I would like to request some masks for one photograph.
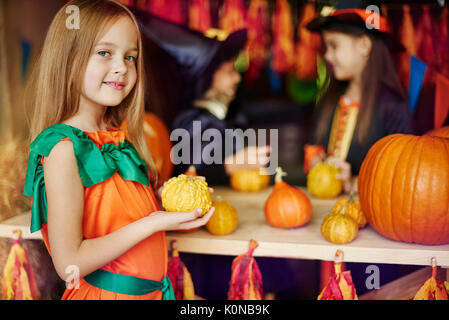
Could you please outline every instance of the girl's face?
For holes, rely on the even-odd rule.
[[[230,60],[232,61],[227,61],[221,64],[219,68],[214,72],[211,88],[218,91],[223,93],[231,97],[234,97],[237,89],[237,87],[241,80],[241,76],[235,68],[234,64],[235,60]]]
[[[323,31],[323,39],[325,44],[326,50],[324,58],[328,64],[330,64],[332,73],[337,80],[348,81],[355,79],[359,79],[365,67],[371,51],[372,40],[367,36],[363,36],[357,37],[340,32],[334,31]]]
[[[103,106],[118,106],[133,88],[136,82],[137,76],[136,67],[138,51],[137,47],[138,39],[137,31],[131,19],[127,17],[123,17],[118,19],[99,41],[95,45],[93,52],[89,59],[84,76],[81,96],[80,99],[84,99],[91,103]]]

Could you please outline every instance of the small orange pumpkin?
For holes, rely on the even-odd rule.
[[[345,209],[346,205],[344,205],[338,213],[333,212],[331,213],[323,219],[320,231],[323,237],[328,241],[338,244],[343,244],[348,243],[355,239],[357,235],[358,231],[358,226],[357,222],[353,219],[345,215]]]
[[[224,200],[219,196],[217,196],[216,201],[214,201],[212,205],[215,209],[214,213],[207,223],[206,227],[209,232],[215,235],[224,235],[232,233],[236,229],[238,222],[238,218],[237,211],[228,201]]]
[[[272,192],[265,202],[264,211],[266,220],[271,226],[279,228],[291,228],[303,226],[311,219],[312,207],[310,200],[304,192],[282,181],[282,176],[287,174],[278,166],[275,178],[275,184]]]
[[[270,180],[270,176],[267,174],[261,174],[259,169],[255,169],[251,170],[239,170],[231,174],[230,181],[231,186],[234,190],[246,192],[255,192],[260,191],[264,189],[268,186]]]

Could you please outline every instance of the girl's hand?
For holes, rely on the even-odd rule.
[[[152,213],[147,217],[145,219],[151,220],[151,224],[155,229],[157,231],[162,231],[191,229],[193,228],[200,227],[206,224],[212,215],[216,208],[212,207],[210,209],[204,216],[200,217],[201,209],[198,208],[188,212],[175,212],[157,211]]]
[[[243,149],[230,156],[225,159],[225,169],[228,175],[229,175],[238,170],[247,170],[263,168],[267,166],[270,157],[271,147],[267,145],[262,147],[254,146],[250,146]]]
[[[353,184],[351,170],[351,164],[337,157],[333,156],[330,156],[326,158],[326,162],[335,166],[339,169],[340,169],[340,173],[337,176],[338,179],[342,180],[343,184],[343,189],[344,193],[349,193],[351,192],[353,188]]]

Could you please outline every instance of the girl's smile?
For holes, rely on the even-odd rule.
[[[112,88],[116,90],[123,90],[126,84],[124,82],[110,81],[106,81],[108,82],[103,82],[103,83]]]

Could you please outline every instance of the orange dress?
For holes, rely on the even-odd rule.
[[[119,172],[115,172],[111,177],[101,182],[84,188],[83,239],[91,239],[106,235],[150,214],[160,209],[151,187],[138,182],[124,179]],[[119,257],[102,267],[101,269],[114,273],[128,275],[160,282],[167,274],[167,250],[165,236],[165,232],[161,231],[150,236]],[[61,299],[83,299],[88,300],[109,299],[131,299],[135,300],[152,299],[162,299],[162,293],[160,289],[144,295],[130,295],[111,292],[92,286],[83,279],[80,279],[79,288],[66,289]],[[113,144],[117,146],[125,141],[125,135],[123,131],[114,128],[110,131],[83,132],[100,150],[104,144]],[[41,222],[41,230],[45,243],[50,254],[46,218]],[[68,136],[60,140],[69,140]],[[81,157],[76,157],[79,164]],[[39,161],[44,161],[42,156]],[[73,131],[78,129],[71,127]],[[29,165],[28,170],[32,170]]]

